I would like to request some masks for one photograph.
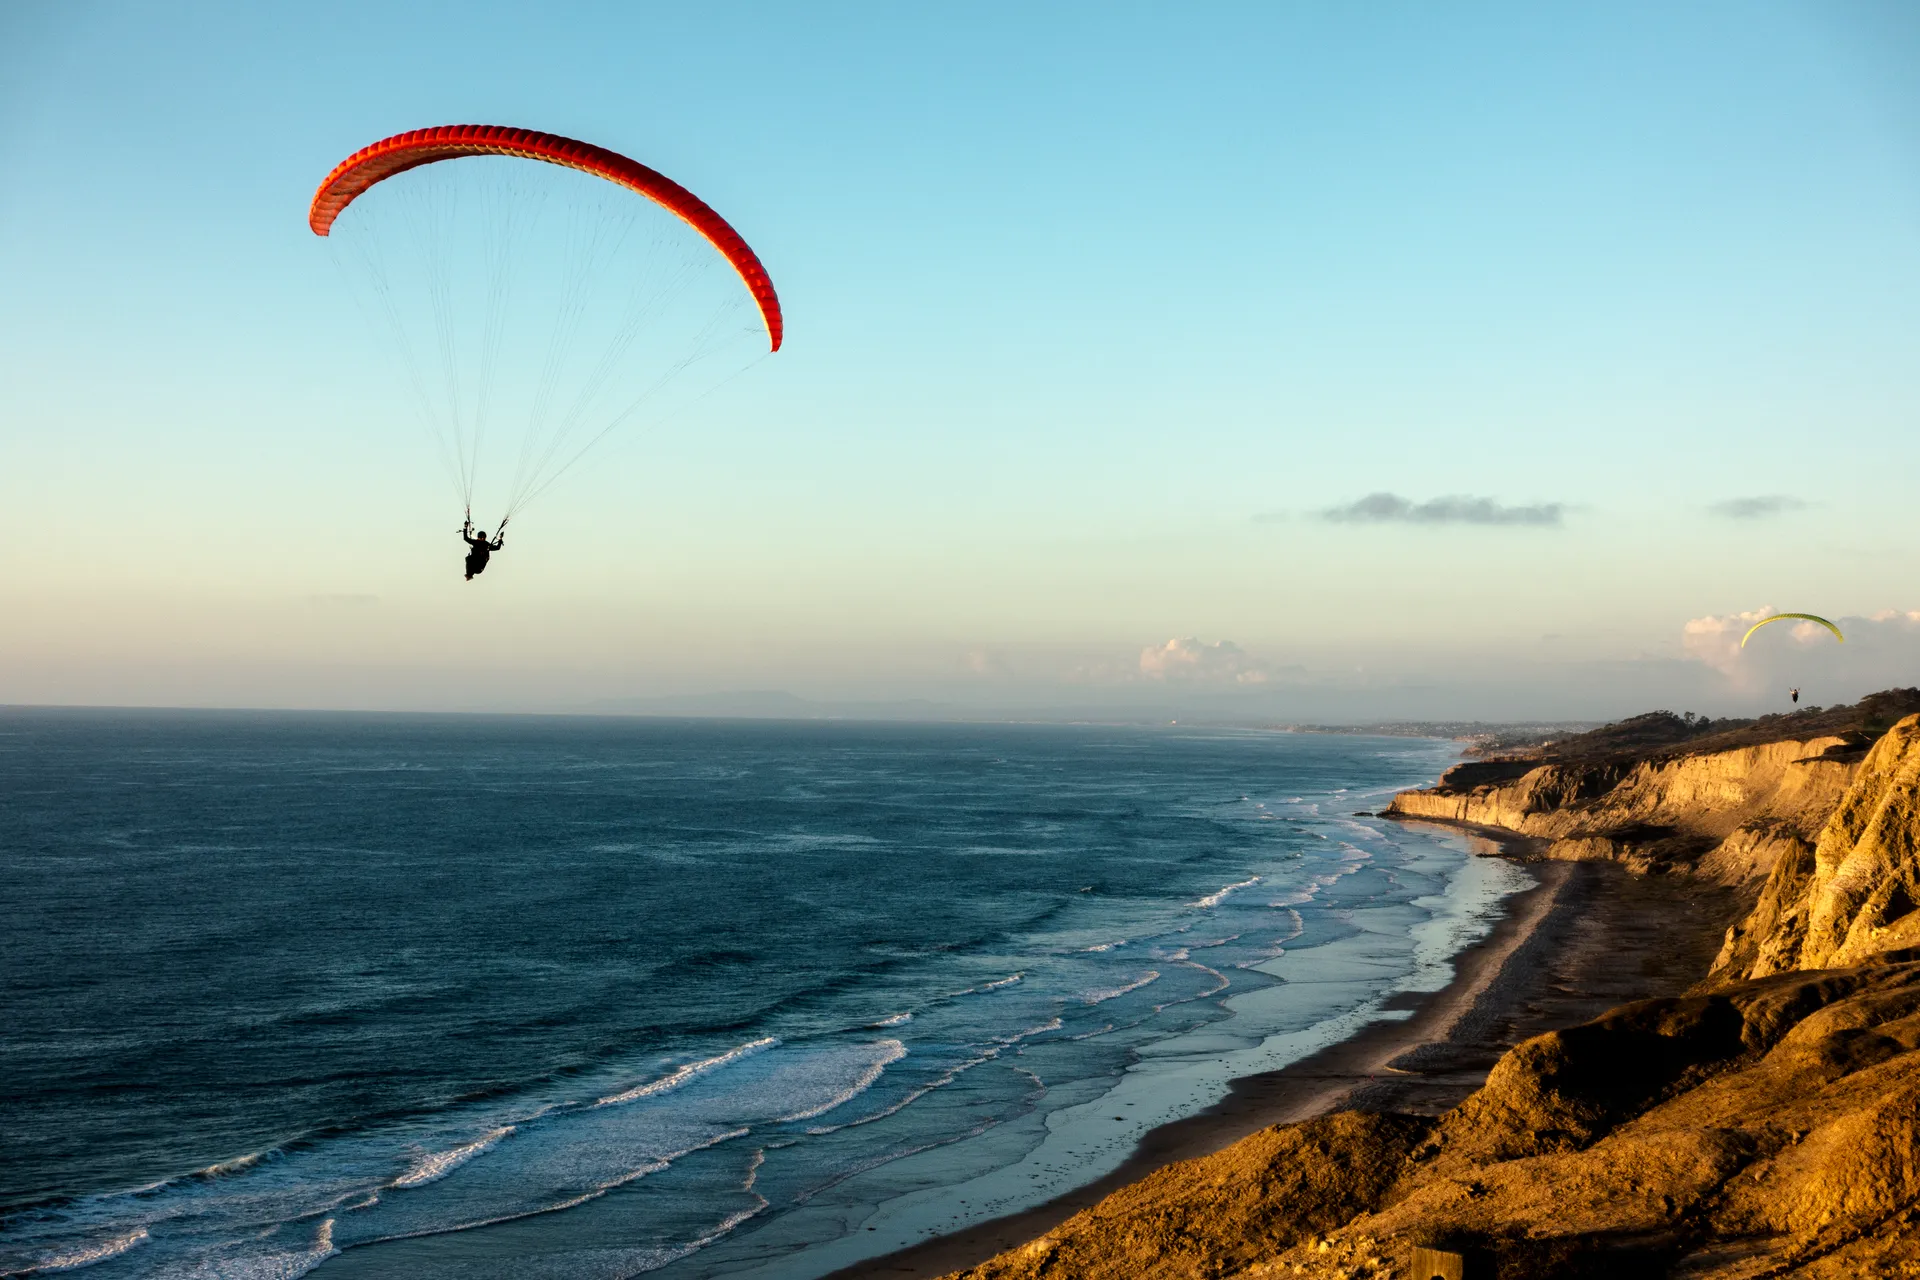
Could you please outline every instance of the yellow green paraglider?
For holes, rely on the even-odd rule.
[[[1844,637],[1839,629],[1833,622],[1818,616],[1805,613],[1779,613],[1763,619],[1753,625],[1743,636],[1740,647],[1744,648],[1747,642],[1757,630],[1771,623],[1787,619],[1797,619],[1813,622],[1825,628],[1834,635],[1837,641],[1844,643]]]

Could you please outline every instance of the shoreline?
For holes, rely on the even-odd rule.
[[[1396,819],[1410,826],[1430,826],[1468,837],[1470,856],[1499,856],[1525,865],[1536,882],[1504,900],[1501,917],[1486,936],[1454,956],[1454,977],[1437,992],[1396,994],[1384,1003],[1382,1013],[1408,1013],[1404,1018],[1382,1018],[1284,1068],[1234,1079],[1226,1098],[1199,1113],[1148,1131],[1113,1172],[1035,1207],[977,1224],[832,1271],[825,1280],[928,1280],[970,1267],[1039,1236],[1119,1189],[1171,1163],[1209,1155],[1271,1125],[1299,1122],[1341,1107],[1439,1113],[1477,1088],[1508,1042],[1535,1034],[1534,1023],[1576,1013],[1589,999],[1556,999],[1570,965],[1540,963],[1549,953],[1567,953],[1598,900],[1626,899],[1606,867],[1541,859],[1548,841],[1503,830],[1459,823]],[[1600,1009],[1619,1002],[1609,994],[1597,997]]]
[[[1038,1237],[1113,1193],[1170,1164],[1212,1154],[1254,1133],[1342,1109],[1439,1114],[1477,1090],[1496,1061],[1512,1045],[1548,1030],[1583,1023],[1628,1000],[1680,994],[1704,976],[1726,923],[1738,913],[1737,892],[1641,876],[1611,863],[1546,860],[1547,839],[1470,823],[1393,816],[1397,823],[1438,828],[1468,837],[1471,855],[1501,857],[1523,864],[1537,882],[1505,899],[1502,915],[1487,936],[1454,956],[1454,977],[1437,992],[1395,994],[1381,1009],[1410,1016],[1369,1022],[1355,1034],[1278,1070],[1237,1078],[1222,1101],[1192,1116],[1149,1130],[1115,1171],[1045,1203],[838,1269],[824,1280],[928,1280],[966,1269]]]

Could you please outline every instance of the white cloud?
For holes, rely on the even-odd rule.
[[[1566,508],[1565,503],[1553,502],[1508,506],[1488,497],[1444,496],[1420,503],[1390,492],[1376,492],[1349,503],[1321,511],[1321,518],[1338,523],[1401,523],[1423,525],[1459,524],[1483,526],[1515,526],[1560,527]]]
[[[1169,639],[1163,646],[1143,648],[1139,660],[1139,672],[1143,678],[1166,681],[1194,681],[1243,684],[1263,684],[1271,678],[1271,671],[1230,641],[1220,641],[1209,644],[1190,637]]]
[[[1683,630],[1683,647],[1689,656],[1730,674],[1738,670],[1743,653],[1739,641],[1755,623],[1777,612],[1771,605],[1754,610],[1725,616],[1709,616],[1688,620]]]
[[[1920,610],[1883,610],[1872,615],[1834,618],[1846,638],[1843,645],[1819,625],[1802,621],[1777,623],[1759,634],[1742,650],[1740,640],[1755,623],[1780,611],[1770,605],[1747,612],[1691,619],[1683,629],[1683,644],[1688,656],[1721,672],[1738,688],[1750,690],[1767,686],[1804,687],[1803,701],[1826,703],[1842,700],[1839,692],[1816,694],[1816,690],[1855,690],[1865,692],[1920,683]]]
[[[963,654],[962,665],[967,672],[977,676],[1003,677],[1011,674],[1011,669],[1005,658],[999,653],[975,646]]]
[[[1736,520],[1758,520],[1806,509],[1810,504],[1804,500],[1786,494],[1766,494],[1730,499],[1712,504],[1708,509],[1711,514]]]

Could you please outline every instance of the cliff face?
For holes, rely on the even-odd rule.
[[[1729,934],[1714,972],[1725,977],[1760,977],[1791,970],[1821,969],[1850,965],[1877,954],[1920,945],[1920,716],[1909,717],[1893,727],[1868,751],[1849,790],[1835,808],[1812,847],[1781,858],[1774,864],[1754,912]]]
[[[1920,946],[1920,716],[1907,716],[1881,736],[1856,764],[1845,738],[1824,736],[1638,763],[1549,764],[1477,785],[1449,785],[1396,795],[1389,813],[1495,826],[1550,839],[1547,857],[1619,861],[1638,871],[1688,871],[1735,885],[1765,879],[1753,912],[1730,931],[1712,973],[1721,980],[1756,978],[1794,970],[1844,967],[1884,952]]]
[[[1519,777],[1471,786],[1451,785],[1396,795],[1388,813],[1499,827],[1551,840],[1548,857],[1622,861],[1642,871],[1686,868],[1732,884],[1763,876],[1810,841],[1845,793],[1855,767],[1843,755],[1847,740],[1836,736],[1821,736],[1654,761],[1544,764]]]

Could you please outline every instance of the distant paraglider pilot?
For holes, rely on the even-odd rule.
[[[1800,690],[1796,687],[1790,690],[1791,701],[1797,705],[1800,695]]]
[[[466,580],[470,581],[486,568],[492,552],[502,549],[504,540],[504,521],[498,534],[490,542],[485,531],[481,529],[476,535],[469,517],[460,534],[470,549],[465,561]]]

